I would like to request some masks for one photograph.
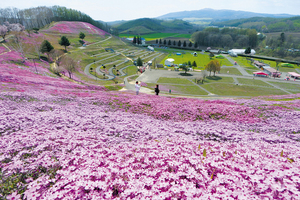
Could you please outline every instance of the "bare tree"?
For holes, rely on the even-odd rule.
[[[62,68],[66,70],[68,72],[70,80],[72,78],[72,74],[76,71],[76,68],[77,62],[73,59],[67,56],[64,56],[62,59]]]
[[[7,35],[8,31],[7,27],[4,25],[0,25],[0,35],[3,39],[5,42],[5,36]]]
[[[24,36],[23,32],[19,32],[17,33],[16,33],[13,39],[13,43],[11,43],[11,47],[20,54],[23,60],[24,63],[26,58],[25,56],[25,52],[26,53],[28,49],[25,48],[23,36]]]
[[[55,62],[58,67],[59,67],[62,61],[62,57],[64,54],[63,50],[57,50],[53,49],[53,51],[52,49],[50,53],[51,55],[51,56]]]

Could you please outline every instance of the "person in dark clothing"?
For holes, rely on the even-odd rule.
[[[159,91],[160,91],[158,85],[156,85],[155,90],[156,95],[158,95]]]

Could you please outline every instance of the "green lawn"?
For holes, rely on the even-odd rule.
[[[156,82],[159,83],[163,83],[178,84],[192,85],[194,84],[189,81],[189,80],[182,78],[172,78],[160,77],[158,81]]]
[[[190,38],[191,36],[191,34],[180,34],[178,35],[177,35],[171,37],[185,38]]]
[[[252,85],[263,86],[270,86],[268,85],[264,82],[260,80],[252,79],[237,78],[237,80],[238,80],[240,84]]]
[[[257,87],[255,86],[236,85],[227,83],[217,83],[213,84],[205,84],[201,86],[214,94],[228,96],[257,96],[276,95],[285,95],[286,93],[282,91],[277,89]]]
[[[197,95],[208,95],[207,92],[203,91],[202,89],[197,86],[193,85],[194,86],[181,86],[175,85],[177,86],[173,86],[175,91],[180,92],[182,94]]]
[[[191,95],[207,95],[207,93],[197,86],[193,85],[173,85],[159,84],[159,87],[162,88],[166,88],[171,90],[171,94]],[[147,88],[151,89],[155,89],[154,88],[156,84],[150,83],[148,84],[147,82]]]
[[[297,90],[299,94],[300,92],[300,84],[287,83],[275,82],[270,81],[270,83],[278,86],[281,88],[289,90],[289,89],[293,90]]]
[[[229,74],[238,75],[242,75],[238,69],[234,68],[221,68],[221,69],[220,73],[223,74]],[[227,73],[228,72],[230,73]]]
[[[192,64],[194,60],[196,62],[198,69],[203,69],[211,60],[208,54],[203,54],[199,53],[198,56],[194,56],[192,50],[191,52],[187,52],[184,54],[180,55],[176,55],[176,53],[173,54],[173,52],[177,52],[175,51],[169,50],[169,54],[159,63],[164,64],[166,59],[171,58],[175,59],[174,64],[181,64],[185,62],[191,61]],[[232,66],[232,64],[226,59],[218,59],[222,67],[222,65],[228,66]]]

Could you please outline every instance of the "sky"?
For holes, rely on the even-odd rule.
[[[50,6],[57,5],[62,6],[80,11],[90,16],[95,20],[101,20],[107,22],[121,20],[129,20],[141,18],[153,18],[173,12],[199,10],[206,8],[210,8],[218,10],[223,9],[246,11],[261,13],[276,14],[287,14],[300,15],[299,6],[300,8],[300,0],[210,0],[144,0],[67,0],[31,0],[27,1],[21,0],[10,0],[8,1],[1,1],[0,8],[15,7],[19,9],[23,9],[41,6]]]

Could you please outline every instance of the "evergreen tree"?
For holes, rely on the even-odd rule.
[[[176,41],[174,39],[173,44],[175,47],[176,45]]]
[[[162,44],[162,40],[160,38],[159,43],[160,44]]]
[[[137,39],[135,35],[133,39],[133,44],[136,44],[137,43]]]
[[[50,51],[54,49],[54,48],[48,40],[44,40],[41,45],[40,50],[42,53],[47,53],[48,57],[48,61],[49,59],[49,57]]]
[[[169,40],[168,43],[169,47],[171,44],[171,40]]]
[[[281,43],[284,43],[285,41],[285,34],[282,32],[280,35],[280,39]]]
[[[188,61],[187,65],[189,66],[193,65],[191,63],[191,61]]]
[[[167,43],[165,39],[163,43],[165,46]]]
[[[143,62],[140,57],[138,57],[137,62],[137,66],[143,66]]]
[[[85,38],[85,34],[82,32],[80,32],[79,37],[79,38],[83,40]]]
[[[177,44],[179,48],[180,46],[181,48],[181,41],[179,40]]]
[[[198,48],[198,45],[196,41],[194,44],[194,48]]]
[[[158,39],[156,39],[156,44],[158,44]]]
[[[250,54],[251,52],[251,47],[249,47],[245,50],[245,54]]]
[[[189,45],[187,46],[192,47],[192,42],[189,42]]]
[[[197,67],[197,65],[195,61],[193,61],[192,65],[193,67]]]
[[[139,36],[137,38],[137,44],[140,44],[140,40],[141,40]]]
[[[183,42],[183,47],[186,47],[186,41]]]
[[[67,37],[66,36],[62,36],[60,42],[59,40],[59,44],[62,46],[65,46],[65,50],[66,52],[66,47],[71,45],[70,44],[70,43]]]

